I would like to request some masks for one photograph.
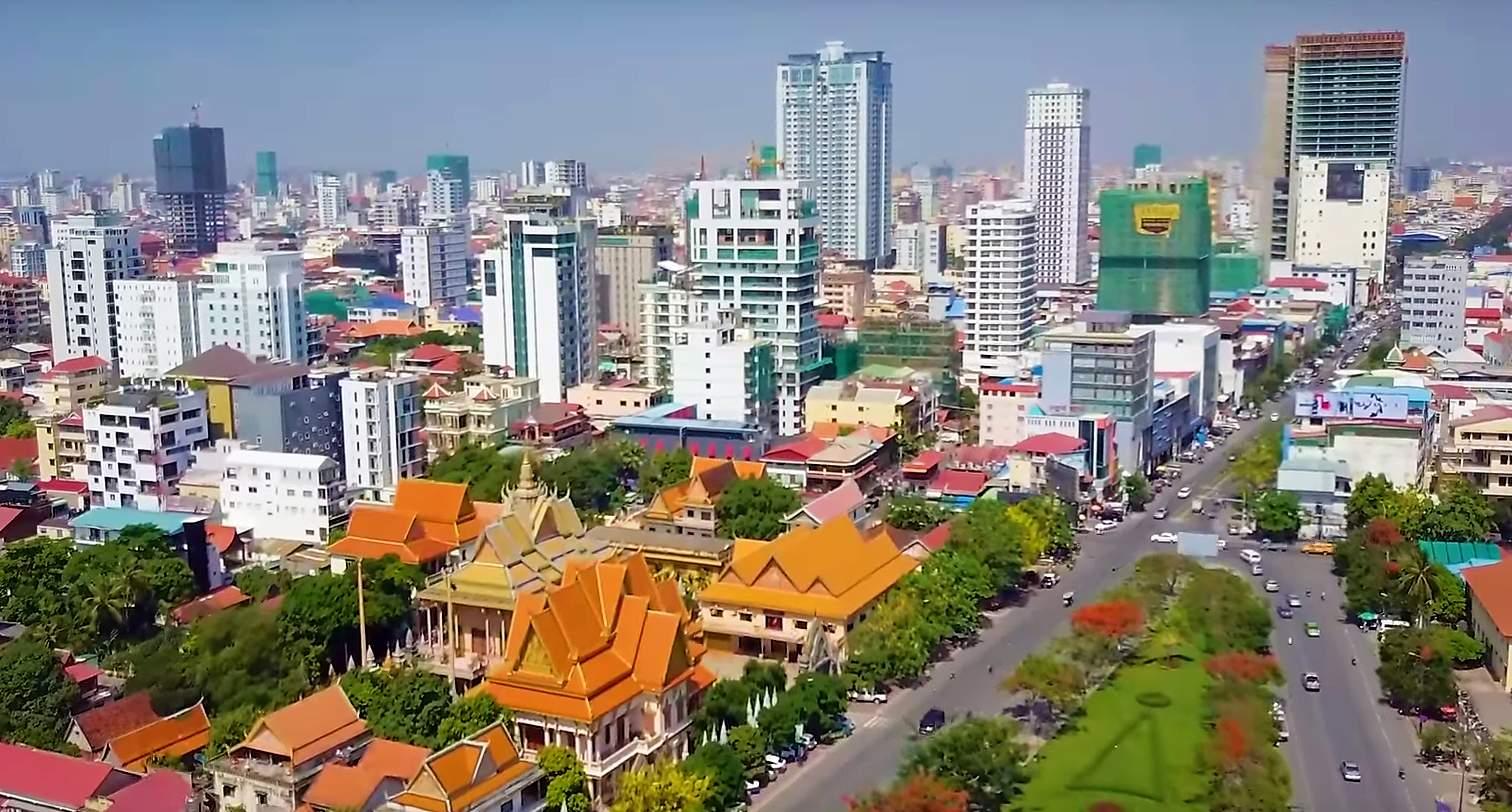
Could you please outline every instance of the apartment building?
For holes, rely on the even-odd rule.
[[[1465,332],[1465,290],[1473,264],[1471,257],[1463,252],[1446,251],[1433,254],[1409,256],[1404,264],[1402,285],[1398,295],[1398,305],[1401,312],[1401,342],[1417,348],[1436,348],[1446,354],[1463,348]]]
[[[270,241],[222,242],[217,252],[206,260],[199,279],[198,307],[200,345],[206,348],[221,345],[230,346],[254,359],[303,363],[308,355],[305,306],[303,289],[304,271],[303,257],[300,251],[280,250]]]
[[[324,543],[333,529],[344,525],[348,511],[345,486],[340,467],[334,460],[320,455],[283,453],[241,448],[228,453],[219,501],[224,522],[240,530],[251,530],[254,538],[319,543]]]
[[[18,343],[42,339],[44,332],[43,291],[35,280],[0,272],[0,346],[8,346]]]
[[[128,507],[151,511],[165,510],[167,497],[173,495],[181,475],[192,465],[191,450],[210,441],[205,394],[200,391],[149,389],[125,389],[107,394],[102,402],[84,408],[85,458],[91,505],[98,507]]]
[[[379,368],[357,370],[340,382],[347,482],[352,489],[386,492],[395,489],[401,479],[421,476],[425,462],[425,446],[421,438],[422,417],[420,380],[417,376],[395,373]]]
[[[119,322],[120,373],[122,377],[160,378],[200,352],[196,309],[197,297],[196,281],[192,276],[150,279],[122,280],[115,283],[116,303]]]
[[[53,356],[55,361],[91,355],[102,357],[113,365],[119,360],[115,283],[120,280],[137,278],[145,274],[145,259],[141,256],[139,232],[114,214],[73,215],[54,227],[54,247],[47,250],[47,287],[51,320]]]

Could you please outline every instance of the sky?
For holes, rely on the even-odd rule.
[[[1306,32],[1405,30],[1409,57],[1403,158],[1410,162],[1433,157],[1512,161],[1512,94],[1504,71],[1510,0],[1147,0],[988,2],[860,0],[748,2],[633,0],[499,2],[283,0],[236,3],[155,0],[127,3],[86,0],[67,4],[4,2],[7,79],[0,94],[0,174],[56,167],[68,174],[149,173],[152,136],[164,126],[186,122],[197,103],[203,123],[225,127],[229,169],[235,178],[249,176],[255,150],[276,149],[282,168],[420,172],[428,151],[469,154],[474,174],[516,168],[522,159],[580,158],[598,178],[615,171],[688,170],[705,154],[714,168],[775,137],[775,64],[789,53],[817,50],[826,40],[844,40],[854,50],[883,50],[894,66],[894,166],[947,160],[959,167],[997,167],[1021,162],[1025,89],[1056,80],[1089,87],[1094,163],[1125,163],[1135,142],[1161,143],[1169,166],[1211,155],[1250,160],[1258,134],[1262,47]]]

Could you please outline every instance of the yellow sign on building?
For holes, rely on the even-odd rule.
[[[1179,203],[1141,203],[1134,206],[1133,211],[1135,229],[1138,234],[1154,236],[1167,236],[1180,216],[1181,208]]]

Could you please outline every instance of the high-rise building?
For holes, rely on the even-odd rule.
[[[127,378],[159,378],[200,353],[196,312],[197,281],[192,277],[180,276],[149,279],[122,280],[115,283],[116,312],[119,324],[119,374]]]
[[[225,201],[227,185],[223,129],[192,125],[166,128],[153,141],[156,192],[166,212],[169,223],[168,247],[186,253],[211,253],[226,233]]]
[[[20,342],[38,341],[44,339],[43,298],[42,290],[37,280],[0,272],[0,346],[8,347]]]
[[[751,338],[749,331],[737,327],[739,316],[730,310],[715,314],[713,319],[675,328],[672,352],[671,399],[677,404],[694,405],[700,419],[738,422],[748,427],[765,429],[769,433],[775,429],[776,405],[776,374],[772,344]]]
[[[1152,183],[1143,189],[1128,188],[1104,190],[1100,197],[1100,248],[1097,305],[1100,310],[1128,312],[1139,317],[1199,316],[1207,312],[1212,283],[1212,225],[1207,181],[1199,176],[1174,183]]]
[[[472,199],[479,201],[493,203],[498,202],[503,193],[503,185],[500,178],[496,175],[490,175],[477,178],[473,182]]]
[[[134,210],[138,207],[138,194],[134,183],[128,175],[120,174],[113,180],[109,201],[109,208],[119,212],[128,212]]]
[[[560,159],[545,162],[544,167],[545,186],[567,186],[573,188],[586,188],[588,184],[588,176],[585,162],[574,159]]]
[[[427,157],[426,168],[427,188],[427,218],[438,220],[448,220],[465,214],[470,199],[471,181],[468,156],[445,154],[432,154]]]
[[[1040,335],[1043,373],[1040,383],[1040,404],[1046,413],[1056,416],[1095,414],[1109,416],[1115,423],[1115,444],[1120,469],[1142,471],[1149,451],[1153,409],[1154,343],[1151,326],[1131,324],[1129,313],[1093,311],[1082,314],[1082,321],[1054,328]]]
[[[427,225],[401,228],[399,262],[405,301],[420,308],[442,305],[463,304],[467,295],[469,242],[468,236],[463,229],[447,225]]]
[[[1398,167],[1402,120],[1404,75],[1406,66],[1405,36],[1401,31],[1299,35],[1292,44],[1266,46],[1260,146],[1256,176],[1259,223],[1256,245],[1275,259],[1292,259],[1295,240],[1295,197],[1291,177],[1302,158],[1369,162],[1384,161],[1394,176]]]
[[[276,198],[280,196],[277,154],[273,151],[258,151],[255,156],[255,174],[254,191],[257,196]]]
[[[975,388],[980,376],[1013,376],[1023,367],[1022,354],[1031,347],[1032,329],[1036,318],[1037,232],[1035,205],[1027,200],[987,201],[968,207],[966,220],[967,246],[964,253],[963,290],[966,306],[965,342],[962,362],[964,382]]]
[[[933,176],[929,166],[919,165],[914,167],[911,173],[911,181],[912,189],[918,197],[920,220],[924,222],[930,222],[934,220],[937,214],[937,192]]]
[[[530,188],[545,185],[546,181],[546,170],[544,161],[522,161],[518,180],[520,187]]]
[[[1152,168],[1159,170],[1163,165],[1161,145],[1142,143],[1135,145],[1133,152],[1132,168],[1137,171],[1143,169]]]
[[[660,263],[651,280],[638,286],[639,314],[639,339],[646,378],[650,385],[666,387],[671,384],[671,362],[675,329],[694,320],[696,294],[692,283],[700,271],[672,261]]]
[[[894,234],[894,244],[896,252],[895,268],[912,269],[919,272],[925,284],[943,282],[947,260],[946,237],[947,224],[926,221],[915,223],[901,223],[896,226]]]
[[[484,252],[479,258],[483,287],[482,303],[484,363],[492,370],[509,376],[538,378],[542,403],[563,403],[567,389],[597,375],[596,340],[598,322],[596,301],[595,257],[596,227],[592,220],[515,213],[502,220],[504,247]]]
[[[275,242],[223,242],[219,251],[206,260],[200,274],[199,305],[199,337],[203,349],[226,344],[254,359],[304,363],[307,357],[306,313],[303,294],[304,266],[301,251],[277,250]]]
[[[369,225],[375,230],[392,232],[407,226],[419,225],[419,197],[409,187],[402,184],[394,183],[388,185],[379,195],[368,211]]]
[[[752,338],[770,342],[775,350],[779,435],[793,435],[803,432],[803,402],[808,389],[817,381],[822,363],[815,305],[818,283],[820,247],[820,221],[813,184],[784,177],[774,148],[766,146],[752,163],[749,179],[695,180],[690,187],[686,207],[690,259],[698,265],[694,281],[699,321],[731,307],[740,314],[740,326],[751,331]]]
[[[891,63],[885,60],[882,51],[846,51],[843,42],[830,41],[818,53],[792,54],[777,66],[777,152],[787,179],[814,182],[825,247],[851,259],[881,259],[887,254],[891,237],[892,109]]]
[[[598,277],[599,318],[602,323],[617,325],[630,342],[638,342],[640,335],[640,313],[639,286],[653,280],[660,263],[671,260],[673,245],[673,229],[665,225],[647,225],[608,229],[600,228],[596,244],[596,265]]]
[[[1465,289],[1473,265],[1471,257],[1466,252],[1447,251],[1434,254],[1413,254],[1404,263],[1402,285],[1397,297],[1402,323],[1401,343],[1420,348],[1436,348],[1446,354],[1464,347],[1465,331]]]
[[[344,183],[341,178],[333,174],[323,174],[317,182],[316,187],[317,219],[321,228],[338,228],[345,225],[348,199]]]
[[[1431,167],[1424,165],[1407,167],[1404,179],[1404,189],[1409,194],[1420,194],[1429,190],[1432,183],[1432,171]]]
[[[165,510],[168,498],[176,493],[176,486],[192,461],[192,449],[210,442],[206,393],[187,389],[133,388],[106,394],[104,401],[84,408],[85,453],[90,501],[92,507],[120,507],[156,511]]]
[[[1089,91],[1063,83],[1051,83],[1045,87],[1028,90],[1025,129],[1025,184],[1028,199],[1034,203],[1037,224],[1038,282],[1045,285],[1079,284],[1090,279],[1090,265],[1087,247],[1087,216],[1089,200],[1090,159],[1090,129],[1087,123]]]
[[[17,277],[37,281],[46,281],[46,244],[37,240],[20,240],[10,246],[10,273]]]
[[[120,360],[115,285],[118,280],[139,278],[145,274],[145,260],[141,255],[138,231],[113,214],[72,215],[55,227],[56,246],[46,252],[49,307],[52,331],[53,361],[92,355],[102,357],[114,367]]]
[[[426,458],[425,444],[422,439],[421,379],[414,375],[397,373],[380,368],[353,370],[350,376],[340,381],[345,453],[346,478],[350,488],[373,491],[393,491],[401,479],[421,476]]]
[[[344,459],[343,415],[341,404],[340,382],[349,374],[345,368],[328,366],[312,370],[302,364],[288,365],[262,365],[255,373],[237,377],[230,384],[233,412],[233,436],[244,439],[267,451],[324,455],[342,463]]]
[[[1323,266],[1338,264],[1357,269],[1356,290],[1366,289],[1371,281],[1383,279],[1385,260],[1389,239],[1388,212],[1391,187],[1391,171],[1386,161],[1328,160],[1304,156],[1296,163],[1291,180],[1291,205],[1294,211],[1293,259],[1298,265]]]

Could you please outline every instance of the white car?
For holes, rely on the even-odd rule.
[[[1185,499],[1191,496],[1192,490],[1190,487],[1183,487],[1178,490],[1176,495],[1178,499]]]
[[[1274,412],[1270,414],[1270,422],[1279,422],[1280,417],[1278,413]]]
[[[1305,690],[1309,692],[1319,692],[1321,689],[1321,683],[1317,673],[1308,672],[1303,675],[1303,685]]]
[[[780,757],[774,754],[769,753],[764,756],[765,762],[769,768],[775,771],[783,771],[786,767],[788,763]]]
[[[1301,598],[1293,593],[1288,595],[1287,601],[1288,606],[1292,608],[1300,608],[1302,604]]]
[[[1262,576],[1264,572],[1262,565],[1257,563],[1251,565],[1251,572],[1252,576]]]
[[[1267,580],[1264,585],[1264,591],[1268,593],[1274,593],[1279,592],[1279,583],[1274,580]]]
[[[1178,537],[1176,533],[1172,532],[1163,532],[1154,534],[1150,537],[1150,541],[1154,543],[1177,543]]]
[[[849,699],[854,702],[859,702],[880,704],[887,702],[887,694],[875,691],[851,691],[848,695]]]
[[[1118,524],[1110,520],[1101,520],[1095,527],[1095,532],[1098,534],[1103,534],[1111,531],[1117,528]]]

